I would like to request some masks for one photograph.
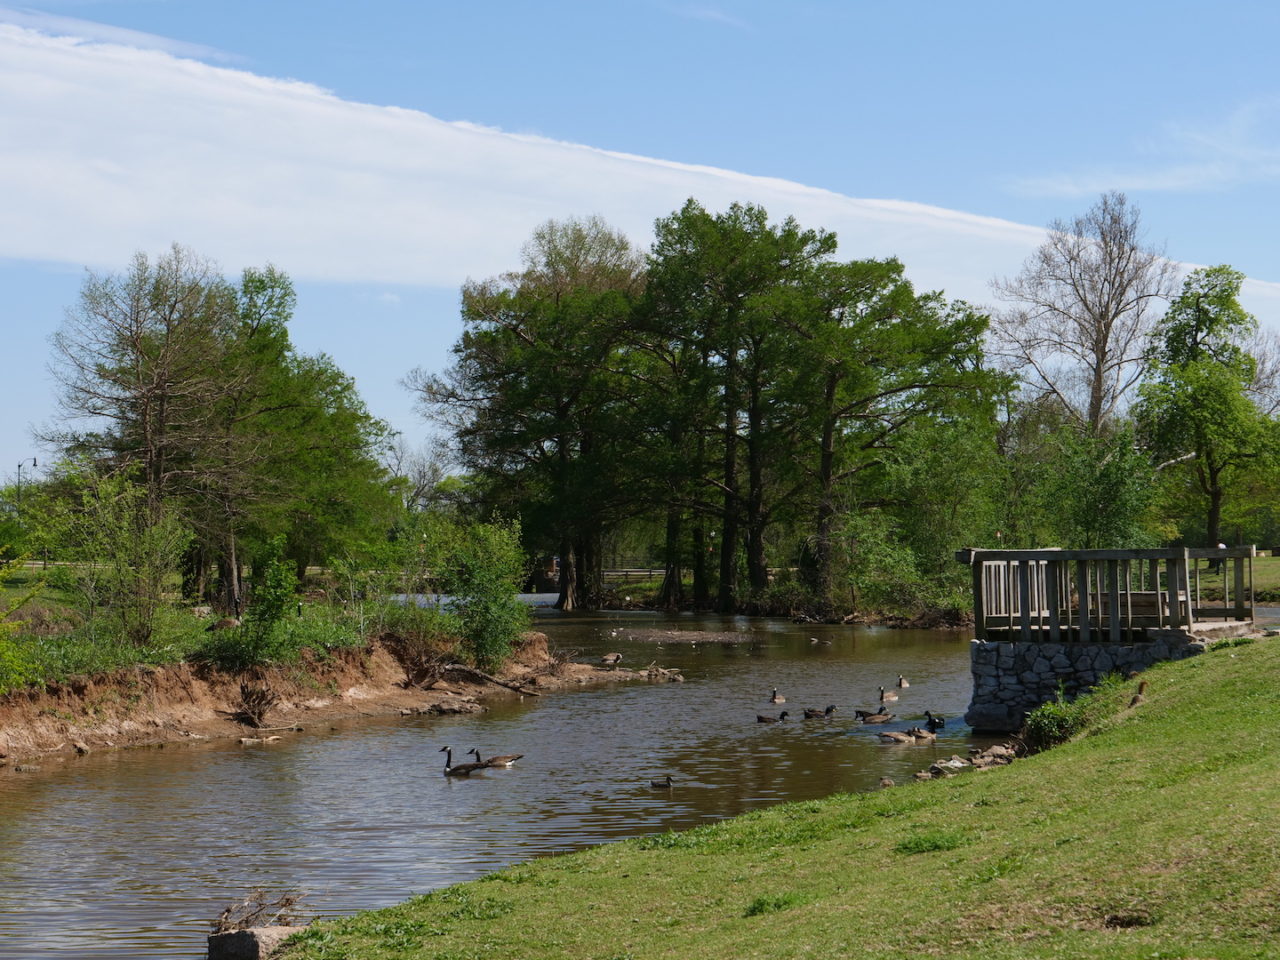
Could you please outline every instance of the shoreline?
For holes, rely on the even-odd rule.
[[[239,739],[250,742],[283,732],[304,732],[315,724],[362,717],[425,714],[442,715],[483,712],[487,701],[522,696],[519,691],[481,679],[471,671],[459,671],[422,687],[412,684],[391,646],[378,639],[361,648],[336,650],[330,656],[236,674],[221,673],[188,663],[137,667],[19,691],[0,697],[0,774],[35,772],[43,762],[63,762],[100,750],[165,747],[172,744]],[[583,686],[651,679],[649,672],[560,661],[550,655],[545,634],[531,630],[496,679],[538,694]],[[278,698],[258,727],[237,718],[242,710],[241,683],[268,688]]]

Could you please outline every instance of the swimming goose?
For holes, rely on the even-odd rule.
[[[484,763],[464,763],[453,766],[451,747],[446,746],[441,748],[441,752],[446,752],[446,761],[444,769],[444,775],[449,776],[467,776],[476,771],[485,769],[487,765]]]
[[[900,688],[905,688],[910,686],[910,683],[906,680],[904,676],[900,674],[897,680],[897,686]]]
[[[936,733],[922,729],[918,727],[913,727],[905,731],[917,740],[923,742],[931,742],[936,740]]]
[[[895,719],[895,715],[885,712],[870,714],[862,718],[862,723],[867,724],[881,724],[886,723]]]
[[[807,708],[804,709],[804,719],[828,719],[837,709],[835,705],[828,705],[825,709]]]
[[[777,723],[785,720],[789,715],[788,711],[784,710],[776,717],[774,717],[767,715],[757,715],[757,722],[762,723]]]
[[[883,741],[887,742],[905,744],[914,743],[915,739],[910,733],[894,731],[881,731],[878,735]]]
[[[776,686],[772,691],[770,702],[777,703],[784,703],[787,699],[783,696],[779,695]]]
[[[672,786],[672,778],[669,774],[662,780],[652,780],[648,783],[650,787],[656,789],[670,789]]]
[[[487,767],[509,767],[524,756],[523,754],[492,756],[486,760],[481,755],[478,749],[474,748],[467,752],[476,756],[476,761]]]
[[[829,646],[832,642],[830,639],[811,637],[810,640],[811,645]]]
[[[932,732],[945,727],[945,718],[940,716],[933,715],[929,710],[923,711],[926,719],[926,727]]]
[[[882,703],[886,701],[895,701],[899,699],[898,694],[890,690],[887,691],[883,686],[879,687],[880,695],[880,699]]]

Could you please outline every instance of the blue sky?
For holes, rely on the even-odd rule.
[[[371,408],[416,444],[429,434],[398,381],[414,366],[440,370],[459,331],[456,294],[461,281],[516,267],[522,240],[547,217],[599,214],[644,245],[654,220],[693,195],[714,209],[740,199],[839,233],[842,256],[900,256],[918,285],[984,304],[992,276],[1014,274],[1049,220],[1081,214],[1105,190],[1124,190],[1141,209],[1150,241],[1187,264],[1231,263],[1251,276],[1245,302],[1268,326],[1280,326],[1280,276],[1274,232],[1280,189],[1280,89],[1273,49],[1280,32],[1280,7],[1262,3],[1070,4],[694,3],[677,0],[455,3],[264,0],[49,0],[0,7],[0,274],[10,399],[0,426],[0,475],[11,478],[20,459],[47,454],[30,442],[28,425],[53,415],[48,340],[78,291],[85,269],[120,271],[136,249],[158,254],[175,240],[217,260],[228,274],[270,261],[291,274],[300,292],[293,337],[303,350],[327,352],[354,377]]]

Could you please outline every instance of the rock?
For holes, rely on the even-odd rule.
[[[306,930],[301,926],[270,926],[213,934],[208,937],[208,960],[263,960],[278,949],[285,939],[291,935]]]

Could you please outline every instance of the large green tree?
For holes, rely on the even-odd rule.
[[[1250,393],[1259,368],[1249,346],[1257,331],[1257,320],[1243,309],[1238,298],[1244,274],[1225,265],[1195,270],[1185,279],[1182,290],[1153,332],[1149,378],[1143,386],[1137,415],[1144,435],[1163,467],[1183,468],[1204,501],[1206,540],[1212,545],[1220,541],[1223,501],[1239,470],[1275,448],[1275,424],[1258,407]]]

